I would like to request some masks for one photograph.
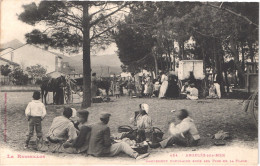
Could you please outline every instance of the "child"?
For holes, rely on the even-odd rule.
[[[209,96],[208,96],[205,98],[212,99],[218,98],[217,94],[214,92],[216,92],[216,88],[214,84],[212,82],[210,85],[209,92]]]
[[[29,140],[30,142],[31,137],[33,137],[34,129],[35,128],[37,136],[37,137],[39,140],[42,139],[42,129],[41,122],[44,118],[46,114],[46,112],[45,105],[39,100],[40,98],[40,92],[38,91],[34,91],[33,95],[33,99],[27,106],[25,112],[25,114],[28,119],[29,123],[29,133],[27,136],[27,138],[25,148],[28,148]]]
[[[115,87],[115,94],[116,98],[119,98],[120,96],[120,86],[118,81],[117,80]]]

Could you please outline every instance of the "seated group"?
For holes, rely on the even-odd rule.
[[[102,156],[107,156],[109,157],[117,155],[122,152],[136,159],[141,159],[147,157],[150,153],[140,154],[132,149],[128,143],[123,141],[116,143],[111,139],[110,130],[108,124],[111,114],[104,112],[100,114],[99,122],[92,124],[87,124],[89,113],[87,110],[76,111],[75,109],[64,106],[63,115],[54,118],[48,133],[46,139],[37,139],[36,143],[37,145],[37,150],[42,151],[70,153],[83,153],[97,157]],[[184,109],[177,111],[177,117],[180,121],[180,123],[176,125],[172,122],[169,127],[170,136],[168,138],[157,143],[150,142],[149,135],[152,131],[152,120],[148,114],[149,110],[149,106],[146,104],[139,104],[140,110],[136,112],[134,117],[130,119],[137,127],[138,133],[144,133],[145,139],[151,149],[160,147],[164,148],[171,145],[176,144],[184,146],[196,146],[200,138],[198,131],[193,121],[189,116],[188,111]],[[74,115],[77,111],[77,116]]]

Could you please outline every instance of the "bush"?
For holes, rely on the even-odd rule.
[[[15,68],[10,74],[11,78],[12,78],[12,82],[16,85],[27,85],[29,80],[29,78],[27,74],[25,74],[23,70],[19,67]]]
[[[42,84],[42,80],[41,79],[37,79],[35,82],[35,85],[41,85]]]
[[[13,70],[11,70],[9,65],[5,64],[7,65],[2,65],[0,66],[1,74],[1,75],[6,76],[8,76],[11,72]]]

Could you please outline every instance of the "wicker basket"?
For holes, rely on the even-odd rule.
[[[145,146],[143,146],[131,148],[140,154],[144,154],[148,152],[148,145]]]

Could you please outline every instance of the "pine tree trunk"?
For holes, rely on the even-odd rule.
[[[234,36],[231,36],[230,39],[230,46],[231,54],[232,54],[234,58],[234,62],[237,70],[238,71],[239,85],[242,87],[244,87],[244,73],[241,67],[239,60],[239,54],[236,48],[236,44],[235,41]]]
[[[82,21],[83,27],[83,99],[81,107],[84,108],[90,107],[91,105],[91,71],[90,52],[90,37],[89,18],[89,7],[87,2],[86,1],[83,5],[83,23]]]
[[[157,78],[158,72],[158,63],[156,55],[152,53],[153,59],[154,57],[155,69],[155,75]]]
[[[171,59],[171,55],[170,44],[168,40],[167,41],[167,50],[169,61],[169,70],[173,71],[172,70],[172,66]]]
[[[162,59],[162,55],[161,54],[159,60],[160,58],[160,64],[161,70],[164,70],[163,65]]]
[[[227,74],[227,70],[224,71],[226,85],[227,87],[227,93],[229,93],[229,84]]]
[[[245,54],[244,56],[245,53],[244,44],[242,41],[241,45],[242,55],[242,67],[241,65],[243,72],[245,69]]]
[[[182,53],[182,45],[180,41],[178,43],[179,47],[178,56],[180,60],[183,60]]]
[[[175,52],[174,49],[175,51],[174,46],[174,41],[173,43],[173,62],[172,63],[173,71],[175,71]]]
[[[185,54],[184,56],[184,41],[182,41],[182,58],[183,60],[187,58],[184,58]]]
[[[222,62],[223,54],[221,52],[222,48],[220,40],[214,39],[214,50],[215,54],[214,52],[215,58],[215,65],[217,74],[220,76],[221,82],[220,86],[221,90],[222,95],[224,92],[223,77],[222,72],[223,74],[222,66]]]
[[[169,60],[167,54],[166,54],[165,58],[167,69],[168,72],[169,70]]]
[[[251,61],[252,62],[254,62],[254,58],[253,60],[254,54],[252,46],[252,41],[249,41],[248,44],[249,49],[249,53]]]

